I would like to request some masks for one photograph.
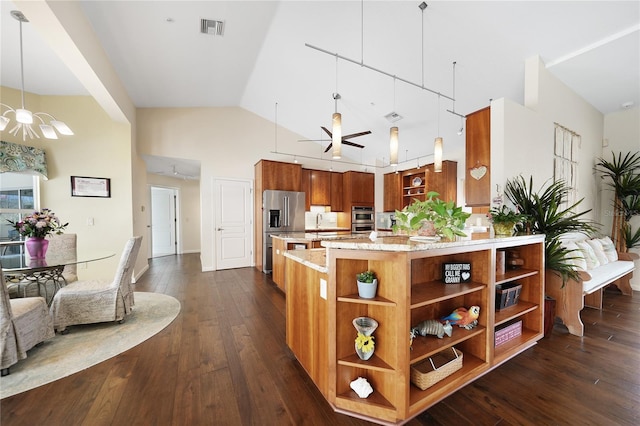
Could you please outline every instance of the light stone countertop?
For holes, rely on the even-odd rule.
[[[524,241],[538,239],[545,236],[544,235],[529,235],[500,238],[492,238],[472,240],[466,239],[449,242],[423,241],[416,241],[411,239],[407,236],[381,236],[372,241],[368,239],[353,239],[327,240],[321,241],[321,245],[329,249],[373,250],[386,251],[418,251],[443,248],[471,246],[488,243]]]
[[[323,273],[328,273],[326,254],[326,249],[322,248],[316,248],[318,249],[298,250],[288,250],[284,252],[284,256],[303,264],[308,267]]]
[[[273,238],[277,238],[285,240],[288,242],[302,242],[319,241],[332,240],[347,239],[356,240],[370,237],[368,233],[356,234],[349,232],[321,233],[323,232],[299,232],[295,233],[284,233],[280,234],[276,233],[270,235]]]

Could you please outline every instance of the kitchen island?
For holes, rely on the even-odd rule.
[[[416,242],[400,236],[382,237],[372,241],[365,239],[341,239],[320,241],[323,249],[286,251],[287,321],[287,344],[335,411],[385,424],[403,423],[497,366],[532,346],[543,336],[544,268],[544,235],[451,242]],[[459,307],[475,306],[481,307],[477,325],[469,330],[453,325],[452,335],[440,339],[431,335],[416,337],[410,346],[410,329],[422,321],[446,316]],[[463,355],[461,368],[423,390],[410,382],[412,370],[441,352],[451,352],[453,348]],[[362,316],[371,317],[380,324],[374,333],[375,350],[372,359],[363,362],[355,353],[354,342],[357,333],[351,320]],[[372,300],[358,297],[355,275],[366,270],[375,270],[379,280],[377,295]],[[518,304],[503,309],[496,305],[496,285],[521,284]],[[469,264],[468,282],[453,284],[443,283],[444,264]],[[505,250],[523,260],[517,268],[496,272],[496,252]],[[357,377],[364,377],[375,391],[366,398],[360,398],[349,386]],[[499,340],[496,347],[496,335],[502,335],[500,330],[509,326],[516,330],[508,341]]]
[[[326,229],[294,233],[284,233],[280,234],[276,233],[271,235],[273,245],[272,252],[272,280],[282,291],[286,293],[285,277],[285,260],[284,255],[288,250],[321,248],[321,241],[332,240],[368,238],[368,234],[352,234],[351,231],[334,231],[328,232]]]

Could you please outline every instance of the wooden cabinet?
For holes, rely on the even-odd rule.
[[[343,174],[343,188],[345,204],[348,203],[351,205],[373,206],[375,201],[375,176],[373,173],[369,173],[353,171],[348,171]]]
[[[440,198],[445,201],[452,201],[457,202],[457,162],[446,160],[443,163],[442,172],[436,173],[433,170],[433,164],[429,164],[420,168],[407,170],[400,173],[401,177],[396,180],[389,178],[385,181],[385,201],[387,192],[390,194],[391,200],[395,200],[397,207],[392,210],[388,210],[385,203],[385,211],[401,210],[404,207],[412,203],[415,199],[424,200],[427,193],[433,191],[438,193]],[[391,185],[395,184],[399,186],[399,196],[395,195],[392,189],[387,189],[387,184]],[[387,207],[392,208],[391,204]]]
[[[311,185],[311,205],[327,206],[331,204],[331,172],[322,170],[311,170],[310,174],[311,178],[310,187]]]
[[[285,284],[285,264],[286,260],[284,254],[287,250],[305,249],[320,248],[321,246],[320,240],[302,239],[295,239],[295,240],[273,237],[272,240],[273,245],[272,254],[272,279],[276,286],[286,293],[287,291]]]
[[[302,169],[301,174],[301,191],[305,192],[305,211],[310,211],[311,201],[311,169]]]
[[[255,167],[255,175],[256,181],[261,180],[261,194],[265,190],[301,191],[301,176],[302,168],[300,164],[280,162],[267,160],[260,160]]]
[[[331,212],[338,212],[343,211],[343,174],[339,172],[330,172],[331,174],[330,182],[331,188]]]
[[[543,336],[544,260],[544,236],[527,236],[504,239],[478,241],[471,245],[434,245],[428,249],[417,251],[352,250],[328,248],[328,285],[329,375],[328,400],[337,409],[358,417],[367,417],[377,422],[403,423],[497,366],[535,344]],[[480,306],[478,325],[469,330],[454,325],[452,336],[439,339],[434,336],[416,337],[410,349],[408,334],[411,327],[424,320],[441,318],[461,306],[468,307],[474,305]],[[410,383],[411,367],[442,351],[449,350],[453,347],[463,353],[462,368],[424,391]],[[357,357],[354,348],[355,330],[351,321],[358,316],[372,317],[380,324],[375,333],[375,352],[370,360],[364,361]],[[520,302],[513,307],[497,312],[495,302],[495,285],[515,280],[522,284]],[[526,259],[523,268],[495,276],[496,249],[511,249],[520,251],[520,257]],[[463,284],[443,284],[442,267],[445,262],[471,263],[471,281]],[[374,299],[360,299],[354,274],[365,270],[374,270],[378,277],[378,293]],[[496,329],[519,321],[523,324],[521,335],[496,348],[494,342]],[[359,398],[350,388],[350,382],[364,376],[372,385],[375,392],[365,399]]]
[[[310,211],[310,205],[331,206],[331,211],[342,211],[343,207],[343,190],[342,173],[338,172],[332,172],[320,170],[306,169],[302,169],[302,190],[306,195],[306,211]]]
[[[491,201],[491,193],[490,182],[491,166],[490,145],[491,139],[490,112],[490,107],[487,107],[466,116],[466,142],[465,165],[465,202],[466,206],[476,207],[489,206]]]
[[[384,187],[383,200],[383,211],[388,212],[392,212],[396,210],[401,210],[403,206],[402,203],[402,174],[399,172],[392,172],[384,175],[383,180]]]

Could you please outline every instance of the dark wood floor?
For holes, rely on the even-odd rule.
[[[198,254],[153,259],[149,270],[137,285],[137,290],[164,293],[176,297],[182,304],[181,314],[169,327],[147,341],[120,355],[91,368],[55,382],[15,396],[3,399],[0,403],[2,425],[269,425],[364,425],[370,423],[333,412],[287,348],[285,342],[285,303],[283,295],[264,274],[250,268],[201,273]],[[605,295],[605,309],[601,312],[587,308],[582,314],[587,329],[584,338],[569,335],[563,326],[556,325],[552,334],[537,345],[444,400],[408,423],[414,425],[635,425],[640,423],[640,296],[637,291],[633,299],[612,292]]]

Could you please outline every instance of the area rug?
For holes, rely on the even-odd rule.
[[[172,297],[162,294],[143,292],[134,292],[135,304],[132,312],[123,324],[107,323],[68,327],[69,333],[65,335],[56,334],[55,337],[28,351],[28,357],[11,366],[10,375],[0,378],[0,399],[14,395],[71,375],[115,356],[141,343],[164,329],[177,317],[181,307],[179,301]]]

